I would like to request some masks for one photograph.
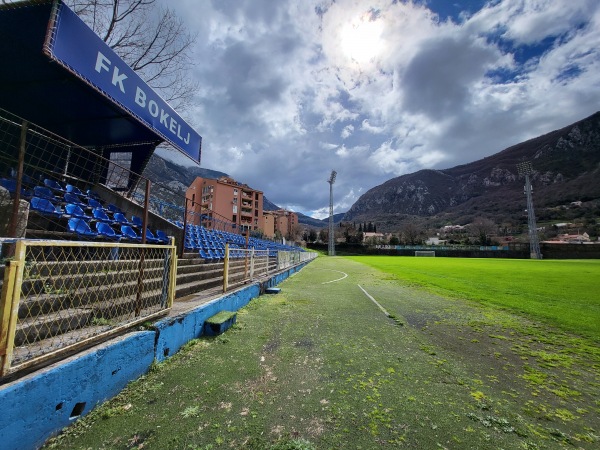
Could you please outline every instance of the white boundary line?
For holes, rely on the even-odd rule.
[[[386,316],[386,317],[390,317],[390,315],[372,296],[363,288],[359,285],[357,285],[370,300],[375,303],[378,307]]]
[[[326,284],[335,282],[340,281],[348,277],[348,274],[344,272],[336,270],[330,269],[320,269],[322,270],[326,270],[340,273],[344,275],[343,277],[333,280],[321,283],[322,284]]]

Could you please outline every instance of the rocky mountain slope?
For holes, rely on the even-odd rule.
[[[467,223],[475,217],[482,216],[498,220],[522,218],[526,202],[523,192],[524,179],[519,177],[516,165],[524,160],[532,162],[534,172],[531,178],[534,189],[534,203],[536,210],[554,207],[576,201],[587,201],[600,199],[600,112],[565,128],[513,146],[486,158],[467,164],[444,170],[423,170],[395,178],[371,189],[361,196],[345,215],[344,221],[374,221],[381,225],[377,228],[392,230],[408,217],[419,218],[425,223],[435,226],[460,222]]]

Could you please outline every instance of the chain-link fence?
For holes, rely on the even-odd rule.
[[[96,343],[135,325],[168,313],[174,297],[176,262],[175,247],[170,245],[143,246],[131,244],[19,240],[16,245],[15,257],[4,268],[1,303],[0,356],[2,360],[1,376],[58,358]]]
[[[233,248],[227,245],[225,251],[223,286],[224,292],[253,280],[267,276],[271,273],[283,270],[313,259],[318,255],[314,252],[294,251],[280,251],[247,249]]]

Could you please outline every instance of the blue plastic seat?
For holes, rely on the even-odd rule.
[[[121,225],[121,231],[124,238],[131,241],[139,242],[141,241],[141,237],[128,225]]]
[[[88,198],[92,198],[99,201],[100,199],[99,195],[95,192],[90,189],[87,189],[86,193]]]
[[[66,187],[66,191],[75,195],[80,196],[87,197],[87,195],[83,193],[80,189],[73,185],[69,184],[67,184]]]
[[[207,252],[202,248],[199,249],[199,254],[201,258],[208,260],[210,260],[214,258]]]
[[[116,233],[114,229],[108,224],[104,222],[96,222],[95,226],[100,236],[101,236],[114,241],[120,241],[123,236]]]
[[[106,210],[105,209],[103,206],[97,199],[93,198],[89,197],[91,198],[88,198],[88,206],[92,208],[101,208],[102,210]]]
[[[12,179],[2,178],[0,178],[0,186],[7,190],[13,195],[16,191],[16,180]]]
[[[120,208],[113,204],[108,204],[107,207],[108,210],[113,213],[113,216],[116,213],[124,214],[122,210]]]
[[[169,238],[164,231],[160,230],[156,230],[156,236],[160,243],[162,243],[166,244],[170,243],[170,239]]]
[[[139,228],[140,228],[143,226],[143,222],[141,218],[134,215],[132,215],[131,222],[135,226]]]
[[[146,229],[146,242],[153,243],[158,243],[159,241],[147,227]]]
[[[31,198],[31,208],[41,214],[53,216],[58,218],[62,216],[62,211],[55,206],[50,200],[42,198],[36,197]]]
[[[113,217],[114,221],[122,225],[132,225],[123,213],[115,212],[113,215]]]
[[[77,205],[81,207],[85,207],[86,206],[79,197],[75,194],[68,192],[66,193],[65,193],[63,197],[66,203],[69,203]]]
[[[68,220],[68,231],[76,233],[80,236],[90,237],[97,237],[99,233],[92,231],[88,224],[85,220],[80,218],[73,217]]]
[[[57,202],[59,199],[55,197],[51,189],[45,186],[35,186],[34,189],[34,196],[47,199],[53,202]]]
[[[75,204],[70,203],[65,206],[66,215],[67,214],[73,217],[80,218],[87,220],[89,220],[93,218],[85,213],[80,206]]]
[[[44,185],[54,191],[57,191],[63,193],[65,192],[65,188],[62,187],[57,181],[50,179],[44,179]]]
[[[106,214],[102,208],[94,208],[92,212],[94,218],[99,221],[111,224],[115,223],[115,221],[114,220],[109,218]]]

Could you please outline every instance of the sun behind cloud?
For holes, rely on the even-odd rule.
[[[384,29],[384,21],[379,18],[375,18],[370,14],[365,14],[350,22],[343,26],[340,32],[340,47],[345,56],[351,60],[359,64],[364,64],[374,59],[381,54],[385,46],[385,42],[382,38],[382,34]]]

